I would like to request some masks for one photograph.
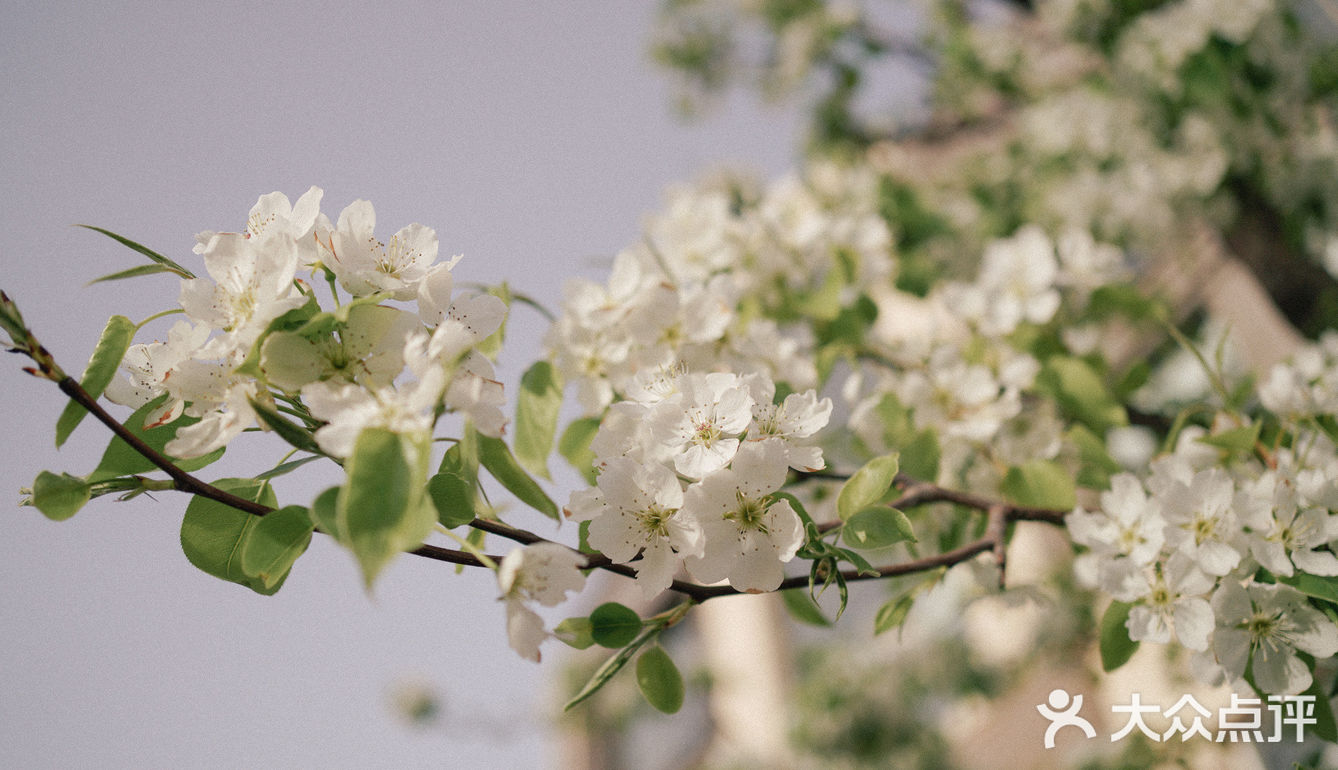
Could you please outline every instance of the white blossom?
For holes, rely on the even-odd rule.
[[[539,644],[550,635],[543,627],[543,620],[527,605],[532,602],[551,607],[565,601],[567,591],[582,591],[586,579],[580,569],[586,561],[581,555],[557,543],[536,543],[528,546],[515,548],[504,557],[497,572],[497,579],[507,610],[507,626],[509,645],[523,657],[536,662],[540,660]]]
[[[770,495],[782,486],[788,469],[784,445],[778,441],[749,442],[740,448],[729,468],[713,473],[687,489],[682,508],[700,522],[704,538],[704,554],[686,561],[689,572],[700,581],[709,583],[728,578],[731,586],[741,591],[760,592],[775,590],[783,579],[783,564],[793,558],[804,539],[802,523],[788,501],[774,499]]]

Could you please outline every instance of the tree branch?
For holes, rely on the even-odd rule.
[[[992,549],[1001,566],[1003,562],[1004,530],[1008,521],[1031,520],[1061,524],[1065,511],[1013,505],[943,488],[899,473],[894,482],[904,493],[890,505],[897,508],[942,500],[989,512],[990,521],[985,537],[943,553],[877,569],[875,574],[849,570],[841,573],[848,582],[910,574],[953,565]],[[172,479],[174,489],[212,500],[252,515],[263,516],[274,510],[268,506],[236,496],[201,480],[177,466],[172,459],[155,450],[109,413],[75,380],[57,367],[51,357],[33,338],[32,345],[17,349],[38,363],[40,370],[33,373],[55,381],[62,392],[85,409],[132,448]],[[535,533],[498,522],[475,518],[468,526],[527,545],[551,541]],[[487,566],[475,555],[462,551],[425,544],[408,553],[421,557],[465,566],[482,567]],[[675,579],[669,589],[700,602],[716,597],[743,593],[731,586],[707,586]],[[604,555],[583,554],[587,569],[599,569],[628,577],[636,577],[636,569],[627,564],[615,564]],[[778,590],[807,586],[808,576],[798,576],[783,580]],[[845,477],[829,472],[817,472],[800,476],[835,480]],[[496,562],[503,557],[488,555]],[[828,529],[839,525],[823,525]]]

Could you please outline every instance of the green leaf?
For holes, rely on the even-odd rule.
[[[595,644],[592,632],[592,625],[588,617],[573,617],[562,620],[553,630],[553,635],[560,641],[575,649],[582,650],[586,649]]]
[[[941,455],[940,447],[936,431],[930,428],[917,432],[912,440],[900,448],[899,456],[900,470],[911,477],[933,483],[937,478]]]
[[[112,379],[133,338],[136,328],[134,323],[124,316],[115,315],[110,318],[80,379],[80,386],[95,400],[100,397]],[[72,400],[66,405],[57,422],[56,431],[56,446],[60,447],[88,413],[84,407]]]
[[[125,270],[102,276],[89,281],[85,286],[89,286],[98,283],[125,279],[147,275],[166,273],[177,274],[175,270],[165,265],[159,264],[138,266]]]
[[[863,509],[877,502],[890,488],[898,471],[899,466],[897,453],[891,453],[869,461],[845,482],[838,493],[837,504],[838,515],[843,519],[847,519]]]
[[[32,504],[46,517],[55,521],[62,521],[74,516],[90,499],[90,484],[82,478],[72,476],[66,473],[55,474],[45,470],[40,472],[32,486]]]
[[[558,507],[531,476],[520,466],[505,443],[500,439],[479,435],[478,440],[479,461],[499,483],[522,502],[556,520],[561,520]]]
[[[436,512],[424,495],[429,449],[427,438],[400,434],[381,428],[363,428],[356,441],[353,452],[345,464],[347,478],[336,502],[336,519],[339,532],[345,537],[361,568],[366,586],[370,588],[376,576],[399,552],[419,546],[431,531],[436,521]]]
[[[588,485],[595,485],[596,475],[593,467],[595,455],[590,449],[590,445],[599,428],[600,420],[595,417],[587,417],[573,421],[567,426],[558,442],[558,452],[568,460],[569,464],[582,475]]]
[[[218,578],[239,584],[265,595],[273,594],[281,586],[282,576],[276,583],[267,585],[265,581],[248,574],[242,565],[242,552],[246,541],[262,518],[206,498],[195,496],[187,507],[181,528],[180,537],[183,550],[189,561],[199,569]],[[275,496],[267,482],[250,479],[224,479],[214,482],[214,486],[243,498],[269,506],[275,506]]]
[[[842,529],[842,540],[851,547],[867,550],[882,548],[904,541],[917,542],[911,523],[904,513],[896,509],[884,506],[874,506],[862,510],[850,517]]]
[[[262,347],[272,334],[280,332],[291,331],[302,326],[321,311],[319,305],[313,294],[309,295],[302,306],[288,310],[271,321],[253,343],[244,361],[233,370],[237,373],[249,375],[261,379],[263,375],[260,365]]]
[[[785,607],[793,618],[805,624],[822,627],[828,627],[832,625],[831,621],[825,617],[808,591],[801,588],[780,591],[779,593]]]
[[[1127,662],[1138,649],[1139,642],[1132,641],[1129,637],[1126,623],[1133,605],[1117,601],[1113,601],[1103,615],[1100,625],[1099,647],[1104,672],[1110,672],[1116,670]]]
[[[914,602],[914,596],[909,593],[890,600],[880,607],[876,614],[874,624],[874,634],[878,635],[894,628],[899,628],[903,625]]]
[[[476,517],[475,503],[476,488],[462,458],[460,447],[458,443],[446,452],[440,468],[440,472],[429,479],[427,490],[436,511],[438,520],[441,524],[449,529],[467,524]]]
[[[317,444],[311,431],[287,419],[273,407],[255,399],[248,399],[255,412],[259,422],[272,431],[290,445],[299,450],[319,455],[324,453]]]
[[[1042,460],[1033,460],[1008,470],[1001,484],[1001,491],[1008,500],[1019,505],[1062,510],[1072,509],[1076,504],[1076,489],[1073,479],[1064,468],[1053,462]]]
[[[119,437],[113,436],[96,469],[87,478],[91,483],[127,475],[141,474],[157,470],[156,466]],[[182,416],[171,423],[147,429],[143,427],[145,417],[164,403],[167,397],[163,395],[138,409],[122,424],[155,451],[166,455],[165,446],[172,439],[179,428],[197,423],[199,418]],[[186,471],[199,470],[223,456],[224,448],[220,448],[202,457],[176,460],[176,465]]]
[[[1078,448],[1081,463],[1077,478],[1077,485],[1094,489],[1104,489],[1108,487],[1110,475],[1121,470],[1122,466],[1111,457],[1107,450],[1104,442],[1089,429],[1082,425],[1074,425],[1065,435],[1066,440]]]
[[[641,653],[636,666],[636,677],[639,690],[650,705],[666,714],[674,714],[682,707],[685,693],[683,677],[668,654],[658,643]]]
[[[316,528],[343,544],[347,546],[347,539],[339,528],[337,513],[337,504],[340,487],[330,487],[318,495],[313,502],[309,510],[309,516]]]
[[[521,465],[533,473],[547,479],[551,479],[546,460],[552,449],[562,398],[562,388],[559,376],[548,361],[538,361],[525,372],[521,380],[517,403],[514,443],[517,458]]]
[[[1129,422],[1124,407],[1117,402],[1098,373],[1087,363],[1081,359],[1062,356],[1054,356],[1048,360],[1036,379],[1036,388],[1054,397],[1066,416],[1084,423],[1099,435],[1104,435],[1110,428],[1125,425]]]
[[[564,706],[564,711],[568,711],[593,695],[626,665],[640,648],[659,635],[662,629],[658,627],[646,628],[643,633],[604,662],[594,673],[582,688]]]
[[[1262,423],[1257,421],[1247,425],[1226,430],[1210,435],[1203,436],[1197,439],[1200,443],[1226,450],[1230,452],[1244,454],[1252,454],[1258,441],[1262,427]]]
[[[75,226],[95,231],[108,237],[147,257],[154,262],[167,268],[172,272],[184,278],[195,278],[196,276],[188,270],[170,259],[142,245],[110,231],[96,226],[79,224]]]
[[[241,544],[241,568],[247,575],[260,581],[266,589],[275,587],[285,579],[296,559],[304,553],[310,543],[314,527],[305,508],[301,506],[287,506],[259,518]]]
[[[1290,586],[1309,596],[1338,604],[1338,577],[1324,577],[1302,572],[1297,572],[1288,577],[1274,575],[1275,581]]]
[[[596,608],[589,617],[591,625],[591,635],[595,643],[607,648],[615,649],[623,647],[633,641],[643,627],[641,619],[635,611],[617,602],[607,602]]]
[[[310,456],[282,463],[269,470],[256,475],[255,478],[260,479],[269,479],[284,475],[298,468],[311,462],[323,459],[323,456]]]

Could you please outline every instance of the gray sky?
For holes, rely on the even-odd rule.
[[[773,176],[788,166],[797,142],[793,117],[737,99],[706,123],[684,127],[671,115],[669,84],[644,55],[654,2],[522,2],[380,3],[375,13],[353,4],[45,2],[0,5],[0,190],[0,283],[65,368],[79,372],[109,314],[139,318],[176,305],[176,280],[163,275],[84,288],[87,279],[140,263],[136,255],[71,223],[104,225],[190,265],[195,231],[239,228],[257,196],[278,189],[294,198],[312,184],[323,186],[328,215],[360,196],[375,203],[382,235],[415,221],[437,229],[443,255],[462,253],[457,281],[508,281],[554,306],[565,276],[603,277],[600,261],[631,241],[667,186],[727,161]],[[9,508],[0,528],[0,764],[13,767],[316,766],[524,767],[552,763],[539,728],[557,708],[544,676],[557,668],[526,663],[505,648],[503,614],[489,573],[464,573],[412,557],[400,558],[366,598],[351,558],[319,537],[278,596],[265,598],[197,572],[180,553],[178,529],[185,498],[167,494],[126,504],[97,500],[69,522],[52,523],[32,509]],[[51,437],[63,399],[53,387],[20,374],[18,358],[3,357],[0,373],[0,496],[13,500],[42,468],[84,474],[93,468],[109,436],[90,419],[58,454]],[[411,730],[391,716],[388,693],[404,681],[422,681],[445,695],[449,717],[441,730]],[[204,477],[260,472],[283,453],[274,443],[242,443]],[[511,379],[535,354],[542,324],[520,308],[503,359]],[[279,488],[281,502],[307,504],[328,476]]]

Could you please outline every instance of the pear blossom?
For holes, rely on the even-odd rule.
[[[760,592],[775,590],[783,579],[783,564],[790,561],[804,541],[803,523],[788,501],[770,497],[783,485],[788,469],[786,451],[781,441],[749,442],[739,448],[729,468],[715,472],[689,487],[684,494],[683,511],[700,521],[704,542],[703,555],[686,559],[687,570],[700,581],[709,583],[728,578],[731,586],[741,591]]]
[[[328,220],[319,209],[324,190],[312,185],[295,203],[291,203],[286,195],[278,191],[260,196],[248,214],[245,226],[240,234],[247,239],[259,239],[271,233],[281,233],[291,238],[298,247],[298,262],[301,267],[310,267],[321,259],[321,255],[326,251],[321,240],[323,236],[327,238],[330,228]],[[195,254],[203,254],[217,231],[204,231],[196,234]]]
[[[1157,498],[1148,496],[1141,482],[1133,474],[1123,473],[1111,477],[1111,489],[1100,495],[1100,510],[1090,513],[1079,507],[1065,517],[1065,523],[1073,542],[1088,547],[1090,551],[1078,557],[1075,568],[1088,584],[1096,585],[1119,600],[1130,601],[1138,597],[1147,584],[1141,570],[1157,558],[1165,541],[1165,522]]]
[[[120,368],[124,375],[112,378],[105,391],[107,398],[114,403],[135,408],[145,405],[166,391],[166,381],[176,367],[193,356],[207,341],[211,330],[205,326],[194,326],[184,321],[179,321],[168,331],[168,340],[131,345],[127,350],[121,362]],[[150,428],[172,422],[183,412],[184,400],[173,397],[145,418],[145,427]]]
[[[717,372],[706,374],[692,373],[684,376],[678,394],[657,404],[649,415],[654,436],[669,448],[682,451],[674,456],[673,465],[679,473],[692,479],[700,479],[726,466],[739,448],[739,435],[746,430],[752,419],[753,398],[738,376],[730,373]]]
[[[385,291],[397,300],[412,300],[417,295],[419,282],[423,280],[437,258],[438,244],[436,231],[420,224],[412,224],[400,229],[385,244],[377,240],[374,234],[376,219],[372,204],[364,200],[356,200],[342,211],[331,237],[331,259],[326,266],[333,270],[341,284],[356,297]]]
[[[1330,542],[1338,539],[1338,518],[1319,508],[1306,506],[1295,481],[1270,470],[1263,473],[1243,488],[1236,501],[1236,506],[1241,512],[1240,520],[1250,530],[1246,537],[1250,554],[1265,568],[1276,575],[1291,577],[1297,569],[1315,575],[1338,576],[1338,556],[1326,549]]]
[[[1308,688],[1313,680],[1310,670],[1297,656],[1298,652],[1308,653],[1318,659],[1328,658],[1338,653],[1338,628],[1321,613],[1309,605],[1304,595],[1289,586],[1254,584],[1243,586],[1233,581],[1225,581],[1213,596],[1212,607],[1218,624],[1213,635],[1212,648],[1218,662],[1228,674],[1238,680],[1244,677],[1247,663],[1251,668],[1254,683],[1263,691],[1270,694],[1297,694]]]
[[[540,660],[539,646],[550,634],[543,627],[543,621],[528,605],[532,602],[551,607],[565,601],[567,591],[580,591],[584,588],[585,577],[580,568],[584,566],[586,560],[581,555],[557,543],[538,543],[521,548],[515,548],[504,557],[497,572],[497,580],[506,605],[508,641],[513,650],[525,658],[536,662]]]
[[[501,407],[506,403],[502,383],[498,381],[491,362],[483,355],[475,351],[468,354],[455,370],[443,398],[445,405],[449,410],[462,412],[467,415],[481,434],[492,437],[501,437],[508,421]]]
[[[1237,543],[1241,529],[1234,512],[1235,486],[1231,478],[1221,468],[1211,468],[1194,474],[1187,482],[1171,482],[1157,493],[1166,523],[1166,546],[1187,553],[1208,575],[1223,576],[1236,567],[1241,556]]]
[[[255,379],[236,374],[230,364],[223,362],[209,362],[192,359],[183,362],[173,369],[171,378],[166,381],[171,397],[188,404],[183,410],[186,415],[200,418],[197,423],[179,428],[165,447],[168,454],[180,458],[200,457],[224,446],[248,427],[255,423],[255,413],[250,401],[261,396]]]
[[[194,321],[225,332],[202,347],[197,356],[206,359],[226,357],[236,351],[246,352],[271,320],[307,301],[294,285],[297,262],[297,243],[287,233],[271,232],[253,239],[237,233],[216,233],[202,251],[210,278],[182,279],[179,300],[188,317]]]
[[[738,224],[731,215],[729,197],[722,192],[680,189],[671,193],[667,210],[651,218],[647,227],[647,240],[651,249],[658,253],[676,280],[702,280],[733,265],[738,256]]]
[[[818,399],[814,390],[788,394],[780,404],[774,404],[775,386],[769,379],[754,376],[747,379],[754,399],[753,420],[748,430],[749,440],[779,439],[784,444],[789,466],[800,471],[816,471],[826,467],[821,447],[804,445],[797,440],[810,437],[827,424],[834,406],[830,398]]]
[[[593,500],[589,495],[578,496],[568,509],[573,520],[591,520],[588,542],[615,563],[629,563],[640,554],[641,559],[635,562],[638,585],[648,599],[669,587],[675,571],[684,556],[702,556],[702,532],[699,523],[682,509],[683,491],[677,476],[664,465],[640,463],[628,457],[619,457],[607,462],[598,479],[598,505],[590,505]]]
[[[352,454],[358,435],[366,427],[381,427],[399,433],[429,433],[434,423],[434,411],[446,385],[446,372],[439,368],[431,368],[424,371],[418,380],[370,388],[355,383],[328,381],[310,383],[302,387],[301,395],[312,415],[327,422],[315,432],[315,440],[322,450],[334,457],[345,458]]]
[[[1181,645],[1190,650],[1202,651],[1207,649],[1214,626],[1213,611],[1206,596],[1214,588],[1215,580],[1207,575],[1183,552],[1177,552],[1155,569],[1147,568],[1151,574],[1142,597],[1130,611],[1127,626],[1131,640],[1165,644],[1171,641],[1172,632]]]

